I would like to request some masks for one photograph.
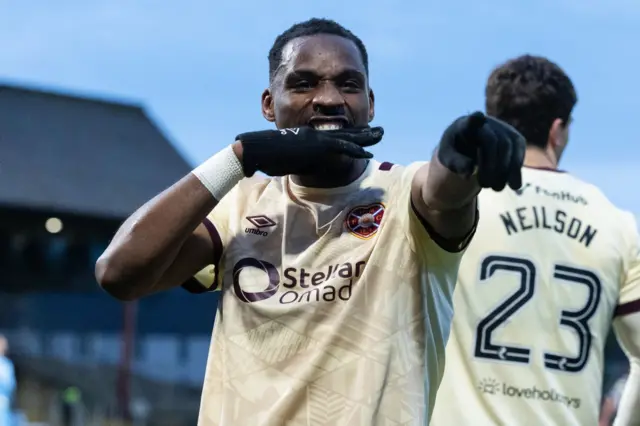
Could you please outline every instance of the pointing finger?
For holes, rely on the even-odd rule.
[[[509,187],[514,190],[520,189],[522,186],[522,169],[524,161],[526,146],[526,140],[519,134],[515,139],[512,145],[512,153],[510,171],[508,182]]]
[[[466,131],[473,134],[483,126],[487,119],[485,115],[481,111],[477,111],[466,117],[466,124],[465,122]]]
[[[496,160],[498,156],[498,142],[497,140],[498,136],[487,127],[480,129],[478,137],[479,142],[478,151],[478,173],[477,177],[479,185],[484,188],[488,188],[493,187],[497,168]]]

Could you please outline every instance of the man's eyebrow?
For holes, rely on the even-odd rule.
[[[315,72],[311,70],[303,69],[297,69],[299,70],[294,70],[288,73],[286,76],[287,79],[292,78],[300,78],[315,79],[319,78],[318,74]]]
[[[306,69],[298,69],[290,72],[286,77],[287,79],[292,78],[297,78],[318,79],[319,77],[318,73],[312,70]],[[362,72],[354,68],[346,68],[333,77],[334,79],[356,78],[361,79],[365,78],[365,74]]]

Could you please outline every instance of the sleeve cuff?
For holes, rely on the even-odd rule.
[[[217,291],[219,284],[219,268],[223,250],[223,244],[219,232],[213,223],[207,218],[202,222],[208,232],[213,244],[212,260],[211,265],[213,265],[213,282],[208,286],[203,283],[195,276],[191,278],[182,284],[182,288],[191,293],[198,294],[208,292]],[[211,269],[211,266],[206,267]]]
[[[459,253],[465,250],[471,241],[476,231],[479,218],[479,212],[477,208],[476,209],[474,223],[471,229],[464,237],[452,239],[446,238],[441,235],[420,215],[413,202],[411,199],[411,209],[418,219],[432,240],[442,249],[450,253]]]
[[[193,277],[183,283],[181,287],[188,292],[194,294],[199,294],[214,291],[213,287],[216,285],[212,285],[209,289],[200,282],[200,281]]]

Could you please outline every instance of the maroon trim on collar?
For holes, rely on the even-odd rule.
[[[548,171],[558,173],[566,173],[566,171],[549,167],[542,167],[528,166],[527,165],[523,166],[523,167],[531,169],[546,171]]]

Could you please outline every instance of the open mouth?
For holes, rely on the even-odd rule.
[[[349,127],[349,121],[342,117],[325,117],[321,118],[314,118],[309,121],[309,126],[313,127],[315,130],[322,131],[339,130],[344,128]]]

